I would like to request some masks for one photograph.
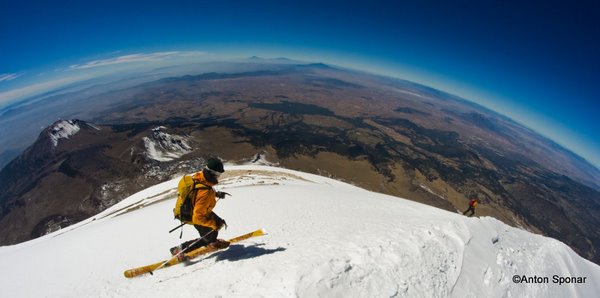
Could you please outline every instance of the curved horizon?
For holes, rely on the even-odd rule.
[[[549,1],[544,4],[503,2],[467,2],[451,3],[430,0],[413,2],[382,1],[375,4],[327,1],[304,1],[300,3],[269,1],[215,3],[182,0],[169,3],[109,0],[97,3],[55,1],[51,3],[7,2],[0,4],[0,39],[4,41],[0,53],[0,100],[22,98],[29,92],[42,92],[86,77],[73,78],[57,75],[65,69],[69,72],[98,70],[103,67],[117,67],[125,62],[138,63],[162,60],[177,51],[197,55],[217,55],[283,57],[322,62],[409,80],[465,98],[505,115],[555,141],[600,168],[600,123],[596,120],[600,110],[597,79],[600,75],[600,38],[597,32],[600,27],[600,11],[598,3],[587,1],[572,3]]]
[[[572,141],[578,136],[564,137],[566,134],[563,130],[562,135],[555,133],[557,127],[549,121],[527,121],[533,117],[528,115],[527,111],[521,107],[515,106],[504,107],[501,101],[490,100],[491,96],[477,91],[467,91],[463,89],[462,95],[457,88],[442,80],[429,79],[421,74],[387,68],[360,69],[365,66],[360,63],[347,63],[343,66],[343,61],[330,62],[323,60],[307,60],[315,57],[306,56],[298,58],[280,53],[264,53],[256,55],[241,55],[237,57],[231,54],[221,56],[202,51],[163,51],[151,53],[133,53],[117,56],[104,56],[100,59],[81,60],[79,64],[64,65],[53,70],[58,74],[56,78],[50,78],[31,83],[23,87],[18,87],[12,90],[4,91],[0,88],[0,111],[30,100],[34,100],[39,96],[79,82],[104,76],[109,76],[126,69],[132,64],[149,70],[159,65],[177,66],[185,62],[177,59],[182,57],[186,59],[194,58],[199,60],[186,62],[217,62],[248,58],[255,56],[267,59],[285,58],[310,63],[323,63],[334,66],[338,66],[360,71],[365,71],[377,75],[381,75],[413,82],[454,95],[483,106],[510,118],[520,124],[553,141],[582,158],[600,170],[600,159],[594,160],[596,149],[586,150],[584,146],[572,146],[576,144],[585,143],[585,140]],[[19,77],[27,79],[27,73],[23,72]],[[161,59],[174,59],[177,63],[172,60],[166,62]],[[100,72],[93,72],[99,68]],[[10,98],[13,94],[17,96]]]

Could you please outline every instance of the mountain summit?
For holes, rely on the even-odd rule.
[[[177,223],[172,217],[178,179],[156,185],[127,198],[94,217],[48,235],[21,244],[0,248],[1,274],[0,285],[7,296],[98,297],[114,296],[127,297],[206,296],[253,297],[593,297],[600,292],[600,267],[582,258],[561,242],[511,227],[489,217],[471,218],[399,198],[372,192],[328,178],[279,168],[260,166],[228,166],[217,188],[233,195],[217,203],[216,211],[227,221],[229,228],[220,232],[220,237],[226,239],[263,227],[270,235],[233,245],[227,249],[191,262],[132,279],[123,278],[122,272],[130,268],[158,261],[169,256],[169,247],[181,242],[178,233],[167,233]],[[196,237],[196,231],[186,226],[183,234],[185,239]]]

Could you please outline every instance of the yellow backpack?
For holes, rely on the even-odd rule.
[[[195,202],[196,194],[199,189],[210,189],[211,187],[195,181],[191,175],[184,175],[180,180],[178,184],[178,198],[176,202],[175,208],[173,210],[175,218],[183,222],[191,222],[192,220],[193,210]]]

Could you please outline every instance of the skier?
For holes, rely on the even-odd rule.
[[[218,178],[224,171],[222,162],[216,158],[210,158],[203,169],[193,175],[194,181],[208,187],[199,189],[196,194],[192,218],[191,222],[185,222],[193,225],[199,233],[200,238],[188,241],[181,244],[170,249],[171,255],[177,255],[179,261],[186,261],[185,253],[196,249],[200,247],[210,245],[219,248],[224,248],[229,246],[229,242],[217,238],[218,232],[222,227],[226,227],[226,222],[211,210],[216,206],[216,198],[224,198],[227,193],[214,190],[212,187],[218,183]]]
[[[475,207],[477,206],[478,202],[476,198],[472,198],[469,202],[469,206],[467,210],[463,212],[463,215],[467,215],[465,214],[470,211],[471,212],[468,216],[470,217],[474,215],[475,211]]]

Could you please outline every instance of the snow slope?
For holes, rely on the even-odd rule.
[[[217,188],[234,195],[218,202],[215,212],[228,221],[229,229],[220,232],[220,238],[229,238],[264,227],[270,234],[233,245],[228,249],[184,265],[179,265],[133,279],[123,278],[123,270],[156,262],[166,258],[170,247],[197,235],[194,229],[187,226],[180,241],[178,232],[167,233],[178,224],[172,218],[177,179],[154,186],[130,197],[93,218],[40,238],[17,245],[0,248],[0,288],[4,297],[363,297],[597,297],[600,292],[600,267],[580,257],[561,242],[510,227],[492,218],[469,218],[403,199],[371,192],[328,178],[267,166],[226,166],[226,174]],[[554,275],[565,277],[586,277],[586,283],[558,285],[552,282]],[[513,283],[513,275],[532,277],[549,277],[549,283]]]

